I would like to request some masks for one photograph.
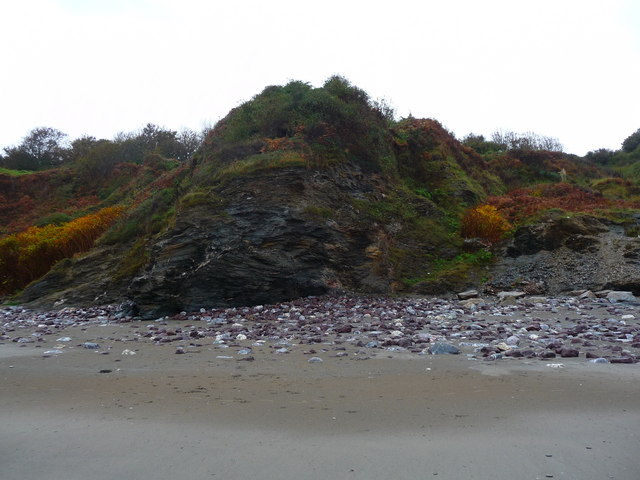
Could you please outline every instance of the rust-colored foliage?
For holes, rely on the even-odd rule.
[[[512,225],[503,217],[496,207],[492,205],[485,204],[474,207],[468,210],[464,217],[462,222],[461,235],[466,238],[479,238],[490,243],[494,243],[502,239],[506,233],[512,229]]]
[[[287,150],[295,148],[295,144],[292,138],[288,137],[279,137],[277,138],[264,138],[265,145],[261,148],[261,153],[282,150]]]
[[[65,258],[69,258],[77,253],[87,251],[93,246],[94,242],[124,211],[124,207],[107,207],[96,213],[79,218],[60,226],[50,225],[43,227],[31,227],[21,233],[11,235],[0,239],[0,294],[12,293],[45,274],[56,262]]]
[[[517,223],[542,211],[555,208],[573,212],[580,212],[589,213],[597,210],[615,207],[634,207],[631,203],[618,201],[614,202],[604,197],[600,193],[588,191],[565,183],[555,183],[553,184],[543,184],[533,187],[516,189],[502,196],[488,198],[488,204],[495,206],[510,222]]]

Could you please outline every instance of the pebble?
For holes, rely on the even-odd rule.
[[[63,351],[58,349],[51,349],[53,350],[48,350],[43,352],[42,356],[44,357],[48,357],[58,355],[63,353]]]
[[[311,357],[310,359],[309,357],[308,363],[323,363],[323,359],[319,357]]]
[[[437,342],[428,348],[428,352],[433,355],[446,354],[460,354],[460,349],[455,346],[451,344],[441,342]]]

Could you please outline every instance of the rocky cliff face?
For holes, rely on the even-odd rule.
[[[541,293],[560,294],[579,289],[598,290],[608,289],[632,291],[636,295],[640,294],[640,237],[626,235],[624,226],[590,216],[580,215],[575,217],[561,216],[533,225],[519,228],[507,246],[494,270],[490,285],[497,289],[507,289],[517,286],[525,286]]]
[[[239,306],[286,300],[302,296],[320,294],[338,288],[386,293],[390,287],[389,278],[375,269],[377,242],[376,228],[361,221],[359,213],[352,205],[351,199],[376,194],[378,185],[353,167],[343,166],[324,173],[301,169],[283,169],[265,174],[233,179],[215,190],[215,196],[225,199],[224,205],[202,204],[189,207],[179,212],[173,227],[154,242],[150,252],[149,267],[131,282],[126,295],[147,315],[152,316],[209,306]]]
[[[387,197],[400,195],[383,176],[364,172],[355,164],[341,164],[321,171],[303,168],[279,168],[226,179],[196,196],[197,201],[185,201],[180,204],[173,224],[165,232],[149,241],[146,250],[147,260],[134,278],[121,278],[117,273],[121,258],[128,254],[122,246],[98,249],[86,256],[63,262],[42,279],[25,289],[20,299],[48,309],[54,305],[107,303],[127,301],[133,313],[149,318],[207,307],[256,305],[342,290],[389,294],[396,288],[394,284],[410,257],[392,260],[389,256],[400,248],[399,243],[412,225],[391,214],[389,222],[376,221],[366,207],[380,204]],[[405,208],[412,207],[421,218],[438,217],[440,213],[433,203],[421,197],[416,196],[397,201]],[[428,237],[412,250],[438,248]]]

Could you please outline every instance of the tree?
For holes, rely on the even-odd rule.
[[[16,147],[9,147],[5,148],[6,156],[3,163],[9,168],[29,170],[37,170],[49,168],[60,165],[65,159],[66,147],[63,140],[68,136],[64,133],[51,127],[39,127],[34,129],[25,137],[20,145]]]
[[[98,140],[92,136],[85,135],[71,142],[71,148],[67,150],[66,161],[70,162],[74,162],[83,157],[87,156],[92,149],[105,140]]]
[[[203,141],[203,134],[189,129],[184,129],[177,135],[177,140],[180,148],[178,154],[176,155],[176,159],[182,161],[188,160],[200,147]]]
[[[120,161],[119,154],[119,148],[115,143],[105,139],[96,141],[88,151],[82,156],[75,161],[79,176],[86,182],[89,183],[106,176],[113,170],[116,164]]]
[[[502,150],[542,150],[559,152],[563,152],[563,146],[559,140],[555,138],[540,135],[533,132],[527,132],[520,134],[515,132],[502,130],[496,130],[492,135],[492,141],[499,145]]]
[[[486,154],[494,152],[498,152],[504,150],[504,146],[493,141],[487,141],[483,135],[477,135],[473,133],[470,133],[462,139],[462,143],[467,146],[471,148],[480,154]]]
[[[138,132],[122,133],[116,135],[114,142],[119,145],[121,161],[133,163],[141,163],[148,154],[158,154],[164,157],[176,159],[182,161],[187,160],[197,149],[201,145],[202,138],[200,134],[188,130],[184,130],[179,134],[175,131],[166,129],[150,123]]]
[[[640,144],[640,129],[639,129],[624,140],[622,144],[622,148],[624,152],[630,153],[634,151]]]
[[[585,158],[590,161],[602,165],[606,165],[611,163],[614,156],[614,152],[608,149],[602,148],[594,151],[590,151],[586,154]]]

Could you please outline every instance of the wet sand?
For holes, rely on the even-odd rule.
[[[205,344],[187,349],[184,355],[175,355],[175,347],[139,342],[117,344],[106,354],[80,347],[81,342],[119,335],[130,327],[124,325],[67,327],[64,331],[75,340],[62,354],[43,358],[44,347],[3,342],[0,346],[0,479],[7,480],[41,479],[54,480],[133,478],[173,479],[177,478],[356,479],[507,479],[567,478],[637,480],[640,476],[640,365],[594,364],[581,359],[506,359],[488,363],[461,355],[413,355],[401,352],[387,352],[366,360],[325,355],[323,363],[310,363],[301,348],[282,355],[255,347],[255,362],[225,358],[214,346]],[[136,355],[120,355],[123,349],[135,350]],[[562,368],[547,366],[561,362]]]

